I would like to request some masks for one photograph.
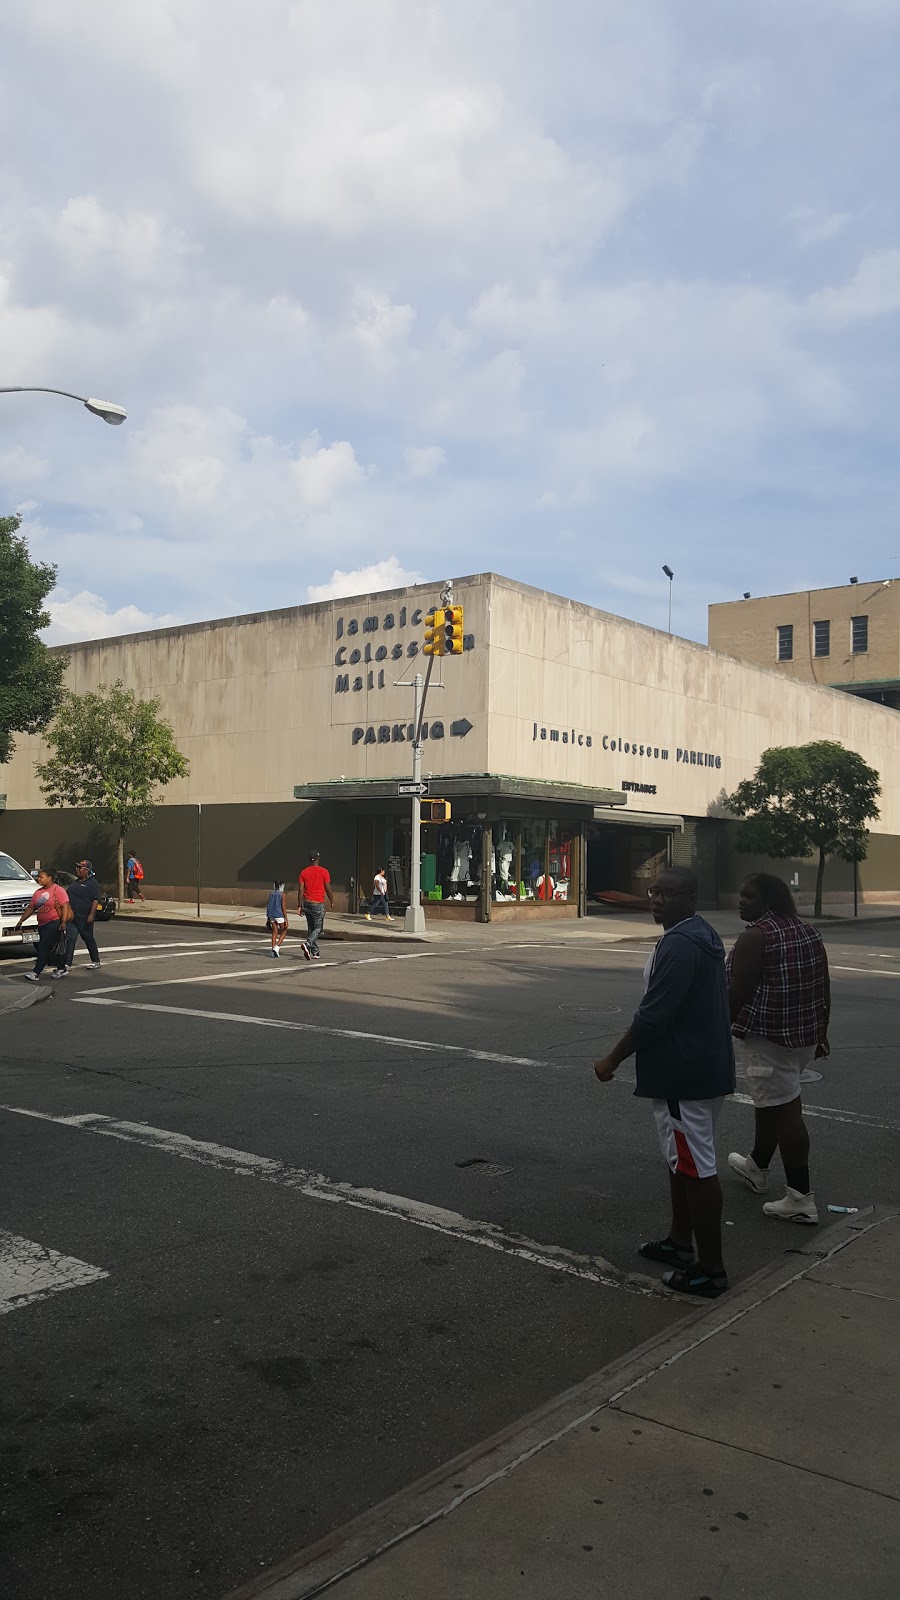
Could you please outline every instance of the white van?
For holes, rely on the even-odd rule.
[[[14,858],[0,851],[0,951],[14,949],[20,954],[30,955],[38,934],[37,921],[34,916],[30,917],[19,932],[15,931],[17,921],[28,905],[36,886],[34,878]]]

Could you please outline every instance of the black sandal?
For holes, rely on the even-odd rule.
[[[692,1248],[679,1246],[669,1237],[661,1240],[651,1240],[641,1245],[638,1250],[638,1254],[646,1259],[667,1265],[682,1268],[688,1268],[694,1264],[694,1253]]]

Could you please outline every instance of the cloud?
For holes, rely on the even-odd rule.
[[[127,605],[111,611],[100,596],[87,590],[71,595],[64,589],[56,588],[48,596],[47,607],[52,620],[41,636],[46,643],[55,645],[73,643],[80,640],[104,638],[175,626],[186,619],[174,613],[153,615],[133,605]]]
[[[301,500],[305,505],[318,508],[329,504],[340,492],[364,481],[365,473],[356,458],[352,445],[347,440],[339,440],[328,446],[318,445],[319,433],[313,433],[304,441],[298,458],[291,463],[291,475],[298,488]]]
[[[843,286],[825,289],[810,297],[810,309],[813,315],[837,323],[848,323],[894,313],[900,310],[900,249],[889,249],[864,257],[852,279]]]
[[[423,447],[409,448],[404,452],[404,458],[409,475],[414,478],[425,478],[433,476],[445,464],[447,459],[445,450],[440,446],[427,446]]]
[[[29,452],[21,445],[17,445],[0,455],[0,480],[5,480],[12,486],[30,483],[46,478],[50,470],[49,462],[45,459]]]
[[[350,572],[335,570],[329,581],[321,585],[310,585],[307,590],[308,601],[315,602],[374,593],[386,590],[405,587],[424,581],[421,573],[405,569],[394,555],[376,563]]]
[[[637,577],[677,554],[687,629],[703,634],[702,582],[716,594],[781,587],[783,553],[814,582],[834,582],[850,517],[874,571],[892,556],[899,378],[880,324],[900,306],[900,229],[892,174],[882,155],[900,136],[892,72],[900,37],[900,12],[887,0],[830,0],[809,74],[809,6],[744,8],[570,0],[562,15],[537,0],[416,7],[407,0],[230,0],[226,29],[214,0],[148,6],[140,0],[35,0],[0,17],[0,94],[15,138],[0,194],[0,337],[7,383],[45,383],[122,402],[130,420],[113,431],[64,398],[0,395],[0,510],[40,487],[40,519],[28,537],[68,587],[102,595],[108,614],[207,616],[282,604],[389,549],[403,572],[421,565],[424,535],[463,572],[488,567],[607,606],[629,591],[638,616],[659,622],[666,595],[615,589],[604,575],[632,563]]]

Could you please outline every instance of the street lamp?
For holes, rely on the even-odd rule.
[[[668,631],[671,636],[672,630],[672,583],[674,576],[674,572],[667,564],[663,564],[662,569],[669,581],[668,623]]]
[[[112,402],[83,397],[66,391],[42,387],[22,386],[0,387],[0,393],[10,393],[35,392],[55,394],[70,398],[80,402],[92,413],[111,425],[116,426],[121,425],[126,419],[127,414],[124,408]]]

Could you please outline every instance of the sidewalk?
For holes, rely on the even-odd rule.
[[[401,911],[390,925],[379,918],[367,923],[362,913],[327,912],[324,939],[361,940],[407,944],[411,943],[542,944],[552,941],[584,940],[590,943],[607,943],[657,936],[649,913],[622,911],[593,913],[585,918],[566,920],[543,919],[539,910],[521,920],[490,923],[463,922],[429,923],[424,935],[406,934]],[[202,903],[198,920],[196,903],[149,899],[143,903],[120,905],[118,919],[182,925],[205,926],[234,931],[265,931],[265,907]],[[900,921],[896,906],[868,907],[858,919],[828,916],[818,925],[823,931],[864,922],[873,927],[884,921]],[[726,942],[736,939],[744,926],[735,910],[702,912]],[[305,932],[305,920],[288,906],[289,937],[301,937]]]
[[[237,1591],[229,1600],[310,1600],[325,1590],[337,1600],[625,1600],[644,1595],[650,1600],[742,1600],[759,1595],[796,1600],[896,1600],[900,1567],[900,1437],[895,1418],[900,1381],[900,1214],[879,1208],[787,1245],[781,1262],[512,1428]]]

